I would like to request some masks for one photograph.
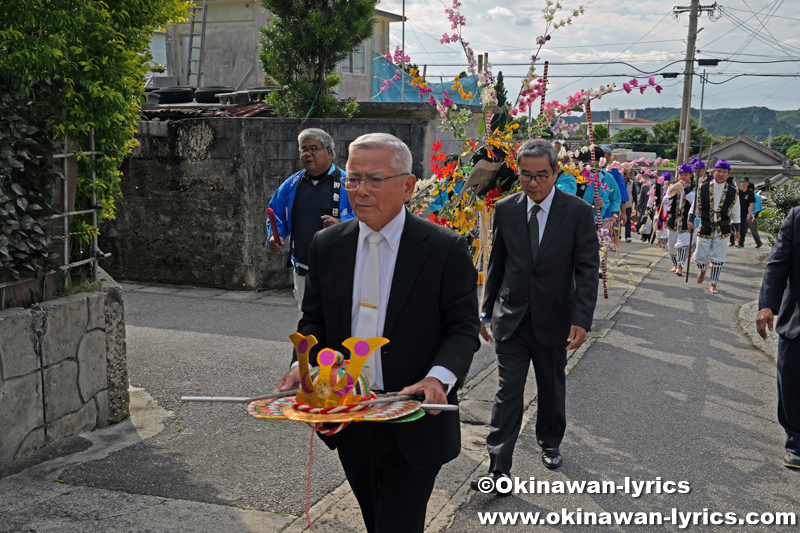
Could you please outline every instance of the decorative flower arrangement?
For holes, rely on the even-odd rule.
[[[413,86],[437,109],[443,131],[452,131],[454,138],[462,142],[462,153],[449,155],[442,153],[442,142],[431,143],[431,178],[419,181],[410,205],[413,211],[423,216],[427,210],[429,220],[475,238],[480,237],[481,223],[491,232],[491,214],[496,201],[520,189],[516,180],[516,151],[520,143],[526,139],[539,137],[547,130],[557,137],[574,133],[581,125],[567,123],[562,116],[585,112],[590,122],[589,103],[611,93],[624,91],[629,94],[637,87],[642,94],[649,86],[660,93],[661,89],[652,77],[642,82],[634,78],[618,89],[612,83],[577,92],[563,101],[546,101],[548,65],[545,61],[543,76],[539,76],[535,67],[542,49],[550,41],[555,31],[572,23],[594,0],[569,11],[557,21],[562,5],[560,1],[547,0],[543,12],[545,30],[536,40],[537,46],[519,94],[513,106],[505,105],[504,112],[509,122],[492,129],[492,120],[498,101],[491,64],[487,62],[479,72],[474,52],[462,34],[467,20],[460,12],[461,1],[452,0],[452,4],[444,8],[452,33],[443,33],[440,43],[457,43],[461,45],[468,63],[467,71],[477,82],[481,109],[476,138],[469,134],[472,111],[458,107],[445,90],[441,101],[435,98],[424,80],[414,68],[409,70]],[[475,166],[481,160],[498,163],[513,173],[513,177],[497,178],[481,190],[464,186]],[[592,165],[566,165],[563,170],[574,174],[578,183],[596,183],[596,191],[604,186],[597,179],[596,163],[606,163],[593,161]],[[398,48],[386,58],[397,65],[409,64],[411,59]],[[460,78],[456,77],[450,90],[469,101],[473,95],[464,91]],[[541,101],[539,113],[528,122],[524,117],[537,101]],[[658,172],[644,167],[636,178],[642,182]],[[605,248],[611,240],[598,227],[598,236]],[[397,69],[393,78],[384,82],[386,89],[401,75]],[[640,160],[622,165],[645,164],[649,167],[652,161]],[[580,151],[594,150],[594,142],[590,139],[590,145],[582,147]],[[488,253],[487,239],[481,239],[484,253]],[[468,164],[461,163],[461,157],[470,157]],[[575,152],[562,151],[563,155],[575,156]],[[663,164],[665,160],[657,160],[656,165]]]

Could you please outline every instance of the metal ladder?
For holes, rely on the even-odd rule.
[[[195,84],[196,87],[201,87],[202,83],[203,71],[202,67],[203,63],[205,34],[206,32],[207,8],[207,0],[202,0],[202,7],[195,4],[191,8],[192,16],[190,23],[190,27],[188,47],[189,52],[188,57],[187,72],[186,81],[187,85],[192,85],[192,76],[196,77]],[[200,32],[195,32],[195,25],[197,21],[198,11],[202,14]],[[199,51],[195,60],[195,50]],[[196,67],[192,67],[196,62]]]

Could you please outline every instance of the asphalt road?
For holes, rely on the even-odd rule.
[[[277,291],[262,299],[264,293],[241,293],[242,301],[223,300],[231,293],[203,289],[193,290],[124,284],[130,385],[146,390],[160,406],[174,414],[168,418],[164,432],[103,459],[69,468],[60,478],[67,484],[297,515],[304,513],[311,433],[305,424],[279,420],[258,420],[247,415],[244,404],[181,403],[180,396],[252,396],[271,392],[290,364],[292,346],[287,336],[295,331],[300,314],[290,291]],[[312,505],[346,481],[336,454],[316,439],[309,497]],[[485,345],[473,361],[469,378],[484,369],[494,358],[491,348]]]
[[[623,487],[625,478],[641,481],[685,481],[691,490],[686,494],[540,494],[513,494],[507,497],[477,494],[458,511],[449,531],[466,532],[486,531],[477,514],[495,511],[542,513],[582,510],[594,512],[659,512],[670,519],[673,507],[682,512],[699,512],[700,524],[689,527],[706,531],[789,531],[797,528],[759,525],[702,525],[713,512],[757,513],[787,511],[800,514],[800,473],[781,466],[784,434],[776,419],[775,361],[756,349],[738,328],[737,313],[743,304],[757,298],[761,280],[761,253],[751,248],[731,250],[720,281],[720,295],[711,295],[691,278],[688,285],[669,272],[670,262],[666,256],[632,294],[618,314],[609,335],[596,341],[567,377],[567,434],[561,448],[565,463],[558,472],[547,471],[540,462],[532,423],[524,429],[517,447],[512,476],[550,481],[611,481]],[[666,521],[659,527],[626,526],[545,525],[536,531],[658,530],[679,531],[680,526]],[[519,526],[497,526],[491,531],[520,530]]]
[[[546,481],[611,481],[622,486],[626,477],[636,482],[686,482],[687,494],[516,494],[503,498],[468,491],[465,484],[485,459],[483,444],[496,377],[493,352],[487,344],[475,355],[462,405],[462,455],[443,469],[429,511],[435,513],[431,531],[486,532],[477,514],[496,511],[554,513],[578,509],[591,512],[659,512],[671,518],[671,510],[702,513],[800,511],[799,474],[781,467],[783,432],[776,420],[775,363],[745,336],[736,317],[744,304],[750,309],[760,287],[763,251],[730,249],[717,296],[668,272],[669,259],[635,242],[622,245],[634,274],[629,284],[618,267],[610,299],[599,301],[591,344],[571,360],[567,384],[568,430],[562,447],[565,463],[556,473],[542,467],[532,423],[525,426],[518,442],[512,475]],[[124,284],[130,383],[153,397],[154,424],[133,430],[128,422],[76,438],[63,446],[63,463],[51,460],[0,480],[0,531],[128,532],[153,531],[303,531],[311,429],[297,422],[256,420],[247,415],[243,405],[180,403],[181,395],[248,396],[271,391],[288,366],[291,347],[287,335],[295,331],[299,313],[289,292],[237,293],[199,289]],[[363,531],[335,453],[315,440],[309,500],[320,531]],[[667,522],[658,527],[626,526],[537,525],[537,531],[637,530],[681,531],[681,526]],[[689,525],[704,531],[784,531],[785,527]],[[512,526],[497,525],[489,529],[502,531]],[[525,416],[535,414],[535,400]]]

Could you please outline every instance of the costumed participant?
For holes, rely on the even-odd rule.
[[[702,159],[698,158],[694,158],[691,160],[691,164],[694,170],[695,177],[694,182],[701,185],[709,179],[706,175],[706,164]]]
[[[584,202],[555,188],[554,183],[558,172],[557,153],[550,143],[542,139],[524,141],[516,153],[522,190],[496,203],[493,240],[482,308],[484,315],[492,318],[481,324],[481,334],[488,340],[488,327],[493,332],[496,343],[499,383],[492,410],[487,446],[490,460],[488,476],[494,481],[510,474],[514,448],[521,427],[526,376],[532,363],[537,383],[538,407],[535,429],[543,464],[547,469],[557,469],[563,464],[560,447],[566,428],[565,395],[565,370],[568,350],[580,347],[591,327],[598,289],[599,245],[592,208]],[[484,486],[476,479],[470,485],[475,491]]]
[[[354,217],[347,195],[341,190],[341,179],[346,174],[332,162],[335,155],[333,138],[322,129],[309,128],[302,131],[298,137],[299,156],[304,169],[287,178],[274,194],[269,204],[275,224],[275,232],[269,219],[266,224],[268,236],[267,248],[276,255],[282,251],[285,240],[289,238],[290,257],[286,266],[293,268],[294,295],[299,308],[303,300],[308,259],[308,250],[313,236],[318,231]]]
[[[668,245],[668,230],[666,224],[667,219],[669,215],[669,203],[665,201],[666,190],[669,187],[672,176],[670,172],[664,172],[660,179],[661,183],[657,181],[655,185],[655,192],[652,198],[654,215],[653,220],[655,232],[655,237],[658,241],[658,248],[667,249]],[[673,268],[678,265],[673,256]]]
[[[728,182],[730,171],[730,164],[724,160],[718,160],[714,168],[713,179],[702,184],[697,191],[696,201],[698,202],[697,212],[701,220],[701,224],[697,236],[697,248],[694,254],[694,259],[700,272],[697,277],[698,285],[704,282],[709,261],[711,262],[710,289],[711,294],[719,294],[717,286],[727,251],[727,238],[733,233],[732,224],[738,224],[740,220],[738,194],[736,186]],[[738,241],[738,231],[735,236]]]
[[[678,181],[670,186],[667,190],[665,201],[668,205],[669,215],[667,220],[668,236],[668,248],[672,257],[673,265],[671,271],[681,276],[686,263],[690,238],[690,231],[694,230],[694,223],[688,220],[691,214],[691,203],[694,197],[692,193],[694,185],[692,181],[693,171],[689,164],[683,163],[678,169]]]
[[[690,161],[694,170],[694,177],[695,189],[707,181],[709,177],[706,174],[706,164],[701,158],[694,158]],[[697,242],[695,239],[692,244],[692,249],[688,252],[692,257],[697,247]],[[696,228],[700,226],[700,216],[695,216],[694,224]]]
[[[309,249],[309,268],[298,333],[316,337],[319,347],[339,347],[349,338],[370,339],[381,335],[390,342],[369,355],[364,371],[372,390],[424,395],[426,403],[457,404],[457,389],[463,383],[475,351],[480,347],[476,273],[465,238],[448,229],[417,217],[406,210],[403,204],[411,199],[416,185],[410,149],[399,139],[383,132],[360,136],[350,144],[345,187],[357,217],[320,232],[314,238]],[[460,454],[460,426],[458,412],[443,412],[400,424],[362,423],[351,424],[332,436],[321,436],[329,447],[337,450],[343,469],[361,509],[367,532],[403,531],[423,533],[427,505],[440,467]],[[277,386],[279,391],[296,390],[300,381],[299,367],[294,365]],[[318,365],[316,347],[310,354],[311,364]]]
[[[601,203],[601,212],[605,211],[612,201],[612,189],[614,185],[614,181],[612,176],[600,169],[599,174],[595,174],[595,179],[587,179],[582,196],[579,189],[579,196],[590,205],[594,205],[594,197],[596,182],[599,181],[598,193]],[[591,160],[591,154],[588,150],[577,153],[574,158],[576,162],[584,166],[583,171],[585,177],[592,178],[592,173],[588,167]],[[601,148],[597,147],[595,150],[596,161],[603,157]]]
[[[623,176],[621,172],[616,166],[612,166],[612,151],[611,147],[607,145],[601,146],[606,160],[606,172],[610,173],[615,180],[616,188],[620,197],[620,206],[617,212],[617,216],[612,227],[611,234],[615,247],[618,248],[623,226],[629,221],[627,211],[627,209],[630,204],[630,200],[627,187]]]
[[[636,231],[640,233],[642,242],[651,242],[653,227],[653,216],[654,212],[652,208],[653,204],[652,200],[653,194],[649,193],[654,189],[656,181],[655,178],[651,178],[643,182],[640,188],[637,205],[637,210],[639,214],[639,220],[637,223]]]
[[[639,219],[638,207],[637,202],[638,198],[639,184],[630,176],[631,170],[631,163],[624,163],[622,166],[622,173],[628,195],[629,201],[626,207],[626,215],[627,221],[625,224],[625,242],[631,242],[632,221]]]

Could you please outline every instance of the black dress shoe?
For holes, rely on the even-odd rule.
[[[488,473],[480,478],[472,479],[470,483],[470,488],[475,491],[479,491],[486,494],[495,494],[501,497],[508,496],[510,495],[512,491],[501,492],[497,490],[497,481],[502,478],[511,478],[508,474],[497,472],[491,472],[493,473]]]
[[[786,450],[783,461],[783,465],[789,468],[800,469],[800,456],[795,455],[787,451]]]
[[[556,469],[560,468],[563,462],[562,457],[558,448],[543,448],[542,455],[542,461],[545,466],[549,469]]]

